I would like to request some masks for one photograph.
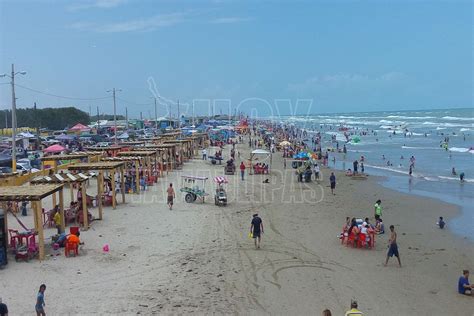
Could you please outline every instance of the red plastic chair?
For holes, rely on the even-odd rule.
[[[18,230],[10,229],[8,229],[9,236],[10,240],[10,246],[15,252],[16,248],[18,235]]]
[[[359,236],[359,238],[357,242],[357,247],[361,248],[366,246],[367,242],[367,235],[362,233],[360,233]]]
[[[68,258],[72,251],[75,257],[76,256],[78,255],[78,244],[74,243],[66,242],[65,249],[65,256]]]
[[[76,226],[72,226],[70,227],[69,228],[70,234],[74,234],[74,235],[78,232],[79,232],[80,227]]]

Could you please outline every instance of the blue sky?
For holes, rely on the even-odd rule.
[[[468,1],[267,1],[198,0],[194,1],[86,0],[82,1],[4,0],[0,2],[0,73],[9,71],[11,63],[15,63],[17,70],[26,70],[29,74],[16,78],[19,85],[50,94],[89,99],[109,96],[106,91],[114,87],[122,89],[118,94],[118,112],[123,114],[126,106],[131,117],[154,115],[152,95],[158,96],[159,114],[177,113],[176,99],[180,99],[181,111],[191,113],[193,101],[195,113],[228,113],[229,104],[246,112],[255,107],[260,115],[280,114],[465,107],[473,107],[472,3]],[[17,87],[18,107],[31,106],[36,101],[39,107],[72,105],[95,114],[97,105],[105,113],[112,113],[112,99],[77,100],[54,97]],[[5,108],[11,104],[9,85],[0,84],[0,107]],[[4,77],[0,83],[9,82]]]

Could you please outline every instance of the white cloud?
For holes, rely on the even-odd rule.
[[[122,32],[145,31],[152,31],[162,27],[170,26],[185,22],[187,15],[186,13],[173,13],[169,14],[157,15],[151,17],[115,23],[107,23],[101,24],[93,22],[80,22],[72,24],[71,27],[80,30],[92,31],[102,33],[115,33]]]
[[[221,18],[217,18],[210,21],[210,23],[217,24],[225,24],[238,23],[248,21],[253,19],[249,17],[223,17]]]
[[[102,9],[109,9],[117,7],[129,1],[127,0],[97,0],[93,1],[87,1],[69,6],[68,8],[70,11],[74,11],[90,9],[95,9],[93,8]]]
[[[71,24],[70,27],[79,30],[89,31],[101,33],[135,32],[136,31],[152,31],[162,27],[170,26],[195,20],[199,22],[198,17],[201,16],[201,23],[222,24],[229,24],[242,22],[252,20],[250,17],[229,17],[215,18],[210,20],[204,21],[203,12],[190,11],[188,12],[178,12],[174,13],[157,15],[150,17],[145,17],[137,19],[120,22],[108,23],[86,22],[79,22]]]

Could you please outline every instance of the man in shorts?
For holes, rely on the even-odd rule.
[[[175,197],[175,192],[173,188],[172,184],[171,182],[167,190],[167,203],[169,207],[170,211],[171,209],[172,211],[173,201]]]
[[[254,240],[255,245],[256,249],[259,249],[260,247],[261,238],[261,234],[263,234],[263,224],[262,219],[257,215],[259,214],[254,214],[251,223],[250,231]]]
[[[398,250],[397,241],[397,234],[394,229],[394,226],[392,225],[390,226],[391,236],[389,240],[389,248],[384,266],[387,266],[389,258],[395,255],[397,257],[399,265],[401,268],[401,263],[399,254]]]

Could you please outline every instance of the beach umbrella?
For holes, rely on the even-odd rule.
[[[224,183],[228,183],[228,181],[226,177],[218,176],[214,178],[214,182],[218,183],[219,184]]]
[[[70,135],[62,134],[57,136],[56,135],[55,139],[63,141],[74,140],[75,138],[75,136],[74,135]]]
[[[63,151],[66,149],[62,146],[57,144],[50,146],[45,149],[44,148],[44,152],[49,153],[58,153]]]
[[[16,136],[27,138],[32,138],[36,136],[29,132],[22,132],[20,133]]]
[[[285,140],[285,141],[280,142],[280,146],[286,147],[291,145],[291,143],[290,142]]]
[[[79,123],[75,125],[71,128],[70,127],[70,131],[81,131],[90,130],[90,128],[80,123]]]

